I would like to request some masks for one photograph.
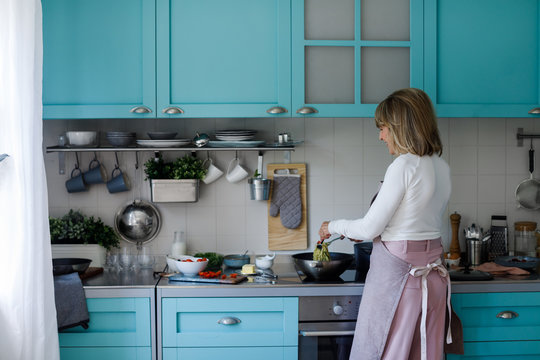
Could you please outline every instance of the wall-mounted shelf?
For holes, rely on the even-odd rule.
[[[295,146],[270,146],[248,147],[198,147],[191,145],[192,146],[172,147],[144,147],[140,146],[122,147],[98,147],[94,146],[90,147],[52,146],[46,148],[46,153],[58,152],[59,160],[59,174],[65,174],[65,164],[64,153],[69,152],[125,152],[135,152],[136,159],[135,168],[138,168],[138,152],[142,152],[179,151],[184,151],[191,152],[194,154],[199,151],[257,151],[261,158],[264,151],[284,151],[284,163],[291,163],[291,151],[295,151]]]

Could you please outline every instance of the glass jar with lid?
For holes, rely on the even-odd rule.
[[[529,221],[514,222],[514,255],[519,256],[536,256],[537,239],[535,234],[536,232],[537,223]]]

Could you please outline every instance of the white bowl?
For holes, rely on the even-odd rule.
[[[268,269],[272,267],[273,263],[273,258],[269,258],[268,256],[263,256],[261,257],[256,257],[255,262],[256,267],[260,269]]]
[[[191,256],[181,256],[176,260],[174,261],[179,272],[180,272],[186,276],[197,276],[199,272],[204,270],[208,264],[208,260],[204,261],[200,261],[204,258],[199,258]]]
[[[70,145],[75,146],[81,146],[96,145],[97,141],[97,131],[69,131],[65,133]]]
[[[179,272],[179,271],[176,265],[176,259],[172,258],[168,256],[166,256],[166,259],[168,267],[168,271],[171,272]]]

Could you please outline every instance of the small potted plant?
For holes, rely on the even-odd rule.
[[[203,165],[203,161],[192,156],[186,155],[171,162],[165,162],[160,153],[157,156],[149,160],[144,164],[145,168],[146,180],[150,180],[151,192],[151,198],[153,202],[194,202],[198,201],[199,195],[199,184],[206,174],[206,169]]]
[[[67,214],[60,218],[49,217],[49,226],[53,257],[73,257],[90,258],[95,265],[99,266],[105,263],[105,251],[119,247],[120,240],[113,228],[107,225],[99,218],[90,217],[86,216],[79,211],[75,211],[71,209]]]
[[[250,186],[250,194],[251,200],[268,200],[269,198],[271,184],[271,180],[262,178],[262,174],[259,173],[256,169],[253,177],[249,178],[248,182]]]

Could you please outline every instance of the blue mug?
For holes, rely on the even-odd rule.
[[[127,176],[125,176],[119,167],[114,167],[116,168],[112,171],[111,178],[112,179],[107,182],[107,186],[109,193],[116,193],[126,191],[128,191],[130,186],[129,187],[129,182]],[[117,172],[119,173],[115,176],[116,171]]]
[[[65,185],[67,189],[68,193],[73,193],[86,191],[89,189],[88,188],[84,180],[82,172],[79,167],[75,167],[72,171],[71,174],[71,178],[65,182]],[[78,175],[74,174],[78,171]]]
[[[96,184],[105,183],[106,181],[106,173],[105,169],[97,159],[93,159],[90,163],[89,168],[89,170],[83,174],[84,179],[87,184]],[[95,163],[97,163],[97,165],[93,167],[91,166]]]

